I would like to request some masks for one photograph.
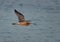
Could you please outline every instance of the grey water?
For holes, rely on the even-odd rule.
[[[0,0],[0,42],[60,42],[60,0]],[[32,24],[28,26],[22,26],[16,25],[12,25],[12,23],[14,23],[18,22],[18,19],[14,12],[14,8],[15,9],[22,13],[23,14],[24,14],[26,20],[30,20],[33,24]]]

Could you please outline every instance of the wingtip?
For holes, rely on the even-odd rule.
[[[15,9],[14,12],[19,14],[20,15],[24,15],[22,14]]]
[[[17,12],[16,8],[14,11]]]
[[[15,9],[14,12],[16,13],[20,13]]]

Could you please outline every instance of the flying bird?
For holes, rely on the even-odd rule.
[[[31,23],[25,20],[25,18],[23,14],[19,12],[15,9],[14,11],[18,18],[18,23],[12,23],[12,25],[18,25],[25,26],[29,26]]]

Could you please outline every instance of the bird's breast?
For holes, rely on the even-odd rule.
[[[25,26],[27,26],[31,24],[28,22],[20,22],[20,25]]]

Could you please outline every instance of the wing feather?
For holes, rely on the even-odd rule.
[[[19,22],[25,21],[25,19],[23,14],[19,12],[15,9],[14,11],[18,18]]]

